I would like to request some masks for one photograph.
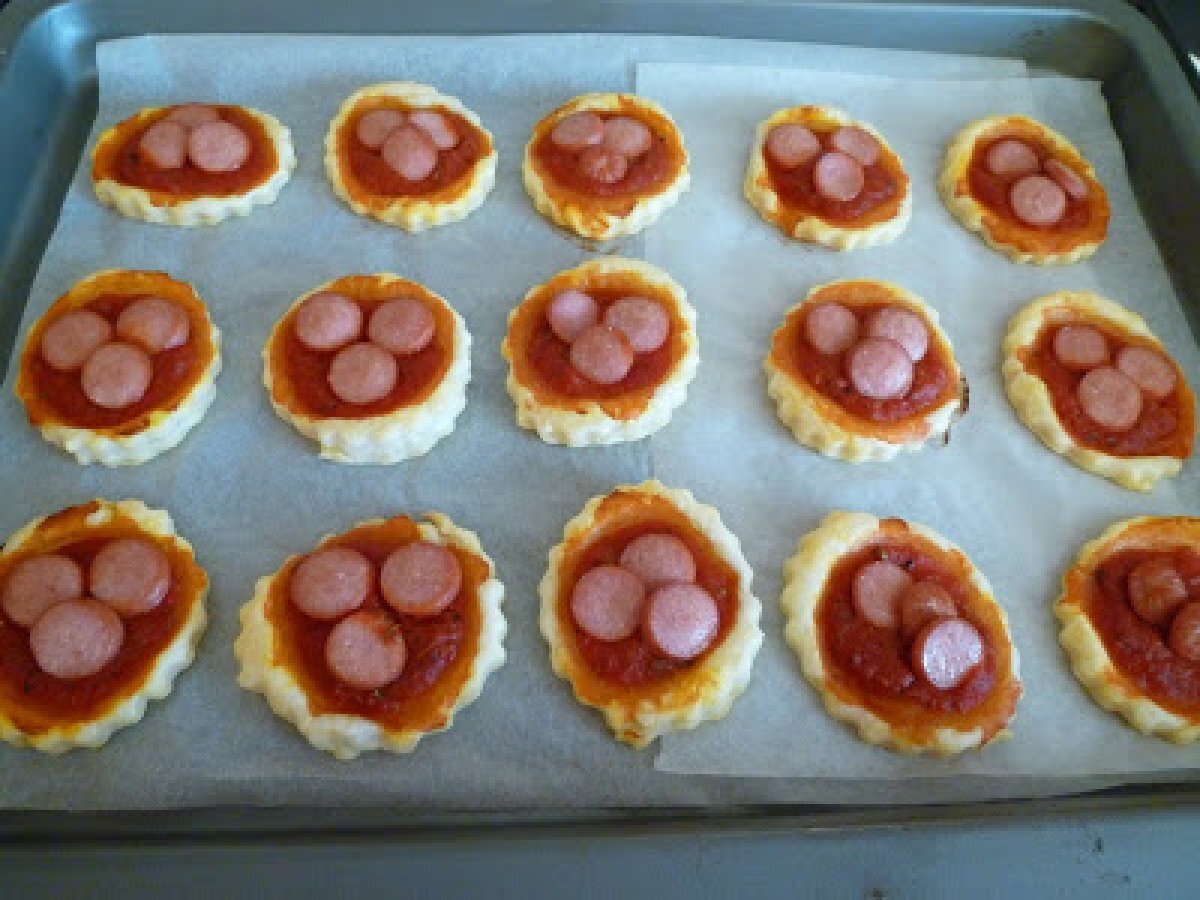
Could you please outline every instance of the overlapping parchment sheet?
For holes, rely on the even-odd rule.
[[[875,800],[921,800],[1072,789],[1068,775],[1144,781],[1147,774],[1197,765],[1200,751],[1140,736],[1094,704],[1073,679],[1060,649],[1051,608],[1061,574],[1081,545],[1115,519],[1142,514],[1195,514],[1200,508],[1195,463],[1148,495],[1137,495],[1077,469],[1044,448],[1010,411],[999,374],[1001,341],[1008,318],[1031,298],[1060,289],[1094,289],[1141,312],[1194,381],[1200,355],[1129,186],[1121,152],[1098,83],[1058,78],[939,83],[789,70],[647,65],[638,68],[638,89],[670,107],[694,149],[695,197],[646,238],[647,259],[670,270],[688,289],[698,310],[703,362],[688,403],[652,442],[656,476],[687,485],[718,507],[743,542],[764,607],[765,641],[750,688],[724,722],[695,732],[666,738],[656,764],[668,772],[805,777],[817,779],[879,779]],[[867,746],[826,714],[782,637],[781,567],[801,536],[832,509],[861,510],[923,522],[956,541],[985,573],[1009,615],[1027,693],[1017,708],[1013,741],[951,761],[912,759]],[[826,459],[798,445],[776,418],[760,366],[770,337],[786,310],[816,284],[856,277],[891,279],[918,293],[938,310],[970,385],[970,412],[953,429],[950,443],[887,463],[854,466]],[[1091,263],[1045,269],[1011,263],[957,223],[940,202],[935,186],[946,141],[970,119],[997,113],[1034,114],[1065,134],[1093,162],[1114,207],[1109,239]],[[906,234],[887,248],[839,254],[791,242],[758,218],[741,196],[741,182],[754,126],[775,109],[802,103],[832,104],[880,128],[912,177],[914,214]],[[844,801],[844,785],[832,782],[821,797]],[[993,776],[963,789],[962,776]]]

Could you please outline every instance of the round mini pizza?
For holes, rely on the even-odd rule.
[[[1135,730],[1182,744],[1200,738],[1200,517],[1139,517],[1115,523],[1096,539],[1086,544],[1063,578],[1055,613],[1062,627],[1059,636],[1077,678],[1101,706],[1122,716]]]
[[[654,102],[631,94],[591,93],[572,98],[536,123],[524,153],[523,182],[538,211],[558,225],[588,239],[601,241],[640,232],[673,206],[690,186],[689,159],[681,134],[670,115]]]
[[[325,144],[325,169],[334,191],[355,212],[414,233],[463,219],[482,204],[494,186],[497,157],[492,136],[482,125],[479,118],[456,98],[438,93],[433,87],[413,82],[390,82],[363,87],[345,100],[328,128]]]
[[[838,250],[854,250],[892,242],[903,233],[911,216],[911,193],[908,176],[899,157],[874,127],[854,120],[840,110],[821,106],[801,106],[778,110],[758,125],[743,185],[744,196],[763,218],[790,237]]]
[[[749,592],[752,575],[736,537],[724,526],[716,509],[697,502],[688,491],[672,489],[654,481],[616,487],[608,496],[592,498],[565,529],[562,542],[551,550],[548,569],[540,584],[540,628],[549,645],[554,672],[569,682],[579,703],[600,709],[618,739],[640,748],[669,731],[693,728],[706,721],[722,718],[749,683],[753,661],[764,638],[759,628],[760,602]]]
[[[456,713],[477,699],[489,674],[503,664],[506,623],[500,608],[504,590],[475,534],[434,512],[420,522],[403,515],[360,523],[343,534],[326,536],[310,553],[289,558],[277,572],[258,580],[253,598],[241,608],[241,632],[233,647],[240,664],[239,685],[264,695],[274,712],[295,726],[316,747],[344,760],[376,748],[398,753],[411,752],[424,735],[449,728]]]
[[[1005,339],[1003,370],[1008,396],[1020,419],[1050,448],[1084,469],[1135,490],[1149,490],[1160,478],[1176,475],[1191,452],[1195,433],[1195,400],[1182,371],[1139,316],[1115,302],[1092,293],[1060,291],[1034,300],[1011,319]]]
[[[232,216],[246,216],[254,207],[273,203],[297,166],[289,130],[268,113],[238,105],[190,103],[181,105],[146,108],[102,133],[92,155],[92,183],[99,202],[129,217],[153,223],[192,226],[216,224]]]
[[[56,301],[31,327],[20,362],[14,390],[30,420],[46,440],[66,450],[82,464],[127,465],[142,463],[177,445],[203,416],[215,397],[215,380],[221,368],[220,335],[193,286],[157,271],[107,270],[86,277]]]
[[[979,233],[990,246],[1018,262],[1046,265],[1071,264],[1093,255],[1105,238],[1110,214],[1108,198],[1091,165],[1066,138],[1041,123],[1023,116],[993,116],[974,121],[961,130],[948,146],[938,187],[949,210],[968,229]]]
[[[946,434],[956,413],[964,407],[965,385],[947,335],[940,329],[937,312],[912,293],[886,281],[856,280],[835,282],[813,288],[803,300],[791,308],[774,334],[765,363],[768,393],[776,402],[777,414],[799,442],[823,454],[852,462],[892,459],[902,451],[917,451],[929,438]]]
[[[902,520],[840,511],[829,514],[818,528],[801,538],[796,553],[785,564],[781,605],[787,619],[785,637],[798,656],[806,679],[816,688],[831,716],[853,726],[864,741],[907,753],[957,754],[1009,735],[1007,729],[1022,691],[1018,654],[1009,634],[1006,615],[994,598],[987,580],[960,549],[930,529]]]
[[[302,295],[277,322],[264,349],[264,382],[277,414],[304,435],[318,441],[322,458],[349,463],[393,463],[423,454],[451,431],[466,402],[466,387],[470,377],[470,337],[462,317],[441,297],[422,285],[388,273],[344,276]]]
[[[639,260],[608,257],[588,261],[532,288],[510,315],[501,354],[509,362],[507,389],[516,404],[518,425],[536,431],[545,442],[576,447],[602,445],[641,439],[665,426],[674,410],[683,403],[700,361],[694,311],[682,287],[663,271]]]
[[[133,500],[115,502],[98,499],[29,522],[0,548],[0,739],[55,754],[77,747],[101,747],[115,731],[142,720],[148,700],[163,699],[170,693],[175,677],[190,665],[206,623],[207,576],[197,563],[190,544],[175,533],[170,515]]]

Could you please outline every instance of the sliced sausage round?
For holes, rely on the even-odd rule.
[[[929,331],[923,319],[913,311],[900,307],[891,306],[880,309],[868,320],[866,330],[867,336],[891,339],[902,346],[913,362],[919,361],[926,355],[929,344]]]
[[[388,396],[396,386],[399,378],[398,363],[392,354],[372,342],[359,342],[346,347],[338,352],[331,361],[327,375],[328,384],[335,395],[344,402],[359,405],[374,403]]]
[[[604,121],[594,113],[584,111],[570,114],[559,120],[553,127],[550,133],[550,138],[553,143],[567,150],[580,150],[584,148],[598,145],[603,141],[605,133]]]
[[[133,301],[123,309],[116,322],[116,334],[123,339],[141,346],[149,353],[155,353],[183,346],[189,338],[191,325],[187,312],[178,304],[166,298],[151,296]]]
[[[787,123],[773,126],[767,134],[764,146],[766,155],[779,166],[786,169],[796,168],[810,161],[820,153],[822,148],[820,142],[813,132],[805,126],[797,123]]]
[[[120,651],[124,637],[124,626],[118,615],[111,609],[95,600],[83,598],[62,602],[48,609],[33,625],[29,633],[30,647],[38,667],[48,675],[65,680],[76,680],[96,674],[113,661]]]
[[[381,154],[386,164],[402,179],[413,182],[420,182],[432,174],[438,163],[438,150],[431,137],[422,129],[406,123],[390,133],[382,145]]]
[[[17,625],[28,628],[51,607],[64,601],[77,599],[83,595],[83,573],[79,565],[73,560],[61,554],[45,554],[24,559],[10,571],[0,591],[0,605],[7,616]]]
[[[913,361],[902,346],[889,338],[867,337],[858,342],[851,350],[847,358],[848,375],[855,389],[866,398],[879,400],[895,399],[904,396],[910,389],[914,374]]]
[[[1045,173],[1051,177],[1073,200],[1084,200],[1088,195],[1088,187],[1086,181],[1072,169],[1062,162],[1053,158],[1046,160],[1043,166]]]
[[[900,622],[900,598],[912,583],[912,577],[904,568],[886,560],[877,560],[863,566],[855,573],[852,584],[852,603],[857,614],[865,621],[874,626],[884,628],[896,628]]]
[[[432,342],[436,329],[436,322],[433,314],[424,301],[414,297],[402,297],[382,304],[373,311],[368,324],[368,336],[372,341],[390,352],[403,355],[410,355],[422,351]]]
[[[373,149],[380,149],[390,134],[403,125],[406,121],[405,114],[399,110],[386,108],[370,110],[359,118],[355,127],[355,135],[362,144]]]
[[[332,620],[358,609],[366,599],[374,581],[374,567],[368,558],[354,549],[343,547],[329,547],[311,553],[295,567],[290,577],[289,592],[293,604],[305,614],[318,620]]]
[[[806,314],[803,325],[806,340],[814,349],[825,355],[837,355],[849,349],[858,338],[859,326],[857,318],[851,310],[841,304],[833,303],[821,303],[811,308]]]
[[[650,590],[667,582],[690,582],[695,580],[697,569],[695,560],[686,543],[677,536],[667,533],[654,532],[639,536],[626,544],[619,557],[620,566],[637,576]]]
[[[818,160],[814,168],[813,178],[816,189],[821,196],[829,200],[843,202],[851,200],[860,194],[865,184],[865,176],[862,165],[853,157],[840,151],[832,151],[823,154]]]
[[[624,178],[628,170],[628,158],[602,145],[587,148],[580,154],[578,162],[581,172],[588,178],[603,184],[615,184]]]
[[[624,335],[635,353],[648,353],[657,350],[665,344],[670,332],[670,317],[663,305],[656,300],[641,296],[627,296],[617,300],[606,309],[603,319],[604,324]]]
[[[43,360],[52,368],[59,371],[73,371],[80,368],[94,351],[112,337],[113,329],[108,320],[92,310],[78,309],[65,313],[50,324],[43,331],[39,349]]]
[[[1175,388],[1177,380],[1176,368],[1171,361],[1159,353],[1144,347],[1127,346],[1118,351],[1116,359],[1117,369],[1134,381],[1143,392],[1155,399],[1161,399],[1171,394]]]
[[[190,130],[201,125],[220,120],[220,114],[214,107],[204,104],[193,103],[178,106],[172,109],[163,120],[182,125],[185,129]]]
[[[349,297],[331,292],[322,292],[310,296],[304,300],[297,310],[293,320],[293,327],[297,340],[307,348],[317,351],[327,351],[337,349],[357,339],[362,331],[363,315],[361,307]]]
[[[454,552],[439,544],[422,540],[411,542],[391,552],[385,561],[381,571],[380,582],[385,601],[398,612],[405,615],[424,616],[437,615],[453,603],[461,589],[463,576],[461,564]]]
[[[410,112],[408,118],[410,123],[425,131],[439,150],[447,150],[456,147],[461,139],[448,118],[438,111],[429,109],[418,109]]]
[[[579,335],[571,346],[569,356],[573,367],[587,379],[598,384],[616,384],[627,376],[635,360],[635,353],[624,335],[604,325],[596,325],[587,329]]]
[[[1061,220],[1067,209],[1067,199],[1065,191],[1053,180],[1041,175],[1027,175],[1015,182],[1010,189],[1009,197],[1013,212],[1019,220],[1028,225],[1036,227],[1053,225]]]
[[[148,128],[139,139],[138,148],[139,157],[145,160],[158,169],[176,169],[183,166],[187,158],[189,135],[188,129],[175,121],[164,120],[156,123]]]
[[[619,641],[635,633],[640,621],[646,593],[645,586],[633,573],[620,566],[600,565],[589,570],[580,577],[572,590],[570,602],[572,616],[577,626],[587,635],[601,641]]]
[[[599,320],[599,307],[595,300],[587,293],[573,288],[559,292],[549,303],[546,314],[549,327],[559,339],[568,344],[572,343],[587,329],[597,324]]]
[[[652,132],[644,123],[635,118],[627,116],[614,116],[604,121],[603,146],[630,159],[635,159],[645,154],[652,146]]]
[[[911,639],[930,622],[936,619],[957,617],[958,613],[956,605],[949,591],[936,582],[929,580],[920,580],[912,583],[900,596],[899,609],[902,632],[907,639]]]
[[[153,376],[153,364],[149,356],[140,348],[130,344],[119,342],[110,342],[100,347],[89,356],[81,371],[81,386],[84,393],[94,405],[107,409],[123,408],[138,402],[145,396]]]
[[[1170,559],[1166,557],[1153,557],[1141,563],[1128,573],[1126,584],[1130,605],[1140,618],[1156,626],[1166,625],[1175,613],[1188,599],[1188,590],[1183,578]]]
[[[710,647],[719,629],[720,615],[716,601],[708,591],[694,583],[672,583],[657,588],[645,602],[642,620],[643,632],[648,643],[659,654],[675,660],[686,661],[698,657]]]
[[[1200,602],[1190,602],[1181,607],[1173,619],[1168,637],[1168,644],[1174,653],[1193,663],[1200,663]]]
[[[206,173],[217,174],[235,171],[241,168],[250,157],[252,146],[249,136],[238,126],[222,121],[201,124],[191,131],[188,137],[188,156],[194,165]]]
[[[852,157],[864,166],[871,166],[879,160],[882,149],[880,143],[871,133],[860,127],[854,126],[844,126],[837,129],[831,137],[831,142],[836,149]]]
[[[89,566],[89,583],[91,595],[125,617],[140,615],[155,609],[167,595],[171,581],[170,564],[165,553],[155,544],[141,538],[123,538],[110,541],[96,555]]]
[[[399,678],[404,669],[407,653],[401,626],[384,612],[376,610],[353,613],[333,627],[325,642],[325,659],[330,672],[341,682],[355,689],[368,691],[382,688]]]
[[[919,633],[912,646],[912,664],[917,673],[938,690],[950,690],[962,683],[983,660],[984,652],[984,642],[979,632],[970,622],[960,618],[934,620]]]
[[[1114,431],[1126,431],[1136,423],[1141,413],[1143,403],[1141,391],[1138,386],[1129,376],[1112,366],[1102,366],[1089,371],[1081,378],[1077,387],[1077,397],[1084,412],[1092,421],[1106,429]]]
[[[1068,324],[1060,327],[1054,334],[1053,347],[1055,355],[1060,362],[1069,368],[1079,370],[1087,370],[1106,363],[1110,357],[1106,338],[1100,330],[1090,325],[1080,325]]]
[[[986,153],[985,164],[988,171],[994,175],[1002,177],[1024,176],[1036,173],[1039,169],[1039,160],[1036,152],[1030,145],[1021,140],[1009,138],[995,142]]]

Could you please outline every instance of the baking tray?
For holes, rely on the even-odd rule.
[[[312,33],[487,34],[576,32],[668,34],[779,40],[1024,58],[1033,68],[1100,80],[1125,151],[1131,181],[1196,335],[1200,257],[1190,251],[1200,240],[1200,109],[1167,44],[1140,13],[1116,0],[1081,0],[1048,9],[1035,3],[937,2],[691,2],[687,0],[584,0],[572,4],[515,0],[476,5],[391,3],[380,0],[351,0],[300,7],[290,0],[215,0],[202,4],[164,4],[155,0],[15,0],[0,16],[0,171],[0,359],[8,364],[24,301],[90,129],[97,103],[96,42],[143,33]],[[881,825],[1107,813],[1196,805],[1200,784],[1128,786],[1079,797],[905,808],[775,804],[767,806],[453,813],[396,809],[223,808],[142,813],[0,813],[6,844],[75,841],[270,837],[308,833],[349,836],[376,833],[462,834],[464,830],[505,826],[503,834],[571,825],[573,831],[620,830],[854,828]]]

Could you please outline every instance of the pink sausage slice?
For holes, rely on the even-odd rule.
[[[913,361],[902,346],[889,338],[868,337],[855,344],[846,359],[849,377],[855,389],[869,399],[884,400],[902,397],[910,390],[914,374]]]
[[[432,342],[436,328],[436,322],[430,309],[423,301],[414,297],[403,297],[382,304],[373,311],[368,326],[368,337],[376,344],[393,353],[404,355],[410,355],[422,351]]]
[[[648,533],[635,538],[626,545],[619,557],[620,566],[638,577],[647,587],[652,589],[668,582],[693,582],[697,572],[695,560],[686,543],[674,535],[666,533]]]
[[[645,598],[645,586],[634,574],[620,566],[602,565],[590,569],[580,577],[573,589],[570,601],[572,616],[577,626],[587,635],[601,641],[617,641],[629,637],[638,627]]]
[[[1020,140],[1014,139],[1006,139],[995,142],[988,150],[985,161],[986,169],[993,174],[1002,177],[1024,176],[1036,173],[1039,169],[1039,160],[1037,154],[1031,146]]]
[[[80,368],[95,350],[110,339],[113,333],[112,325],[105,318],[90,310],[80,309],[65,313],[45,328],[42,334],[40,352],[43,359],[51,368],[60,371],[73,371]]]
[[[962,683],[982,660],[984,653],[983,639],[977,629],[969,622],[960,618],[936,620],[925,627],[915,639],[912,649],[912,666],[929,684],[940,690],[950,690]]]
[[[587,147],[580,155],[578,161],[581,172],[588,178],[603,184],[615,184],[624,178],[628,170],[628,157],[602,146]]]
[[[1064,163],[1056,159],[1051,158],[1046,160],[1043,166],[1045,173],[1053,179],[1073,200],[1084,200],[1088,195],[1088,187],[1086,181]]]
[[[581,150],[586,147],[599,145],[604,140],[605,128],[604,121],[592,112],[576,112],[562,118],[551,129],[550,138],[553,143],[567,150]]]
[[[597,324],[599,317],[599,308],[595,300],[585,292],[574,289],[568,289],[557,294],[551,301],[547,308],[547,321],[554,334],[565,343],[571,344],[587,329]]]
[[[1178,571],[1168,558],[1158,557],[1146,560],[1135,567],[1128,575],[1126,585],[1131,606],[1137,615],[1152,625],[1161,626],[1167,624],[1175,613],[1189,598],[1186,584]]]
[[[145,131],[139,141],[138,148],[139,155],[158,169],[176,169],[183,166],[187,158],[189,136],[187,128],[175,121],[164,120],[154,124]]]
[[[425,131],[438,149],[443,150],[453,149],[462,140],[445,115],[434,110],[426,109],[418,109],[410,112],[408,118],[410,123]]]
[[[389,167],[404,180],[418,182],[423,180],[433,173],[438,163],[438,150],[432,139],[424,130],[412,125],[402,125],[391,133],[384,142],[381,150],[382,158]]]
[[[373,149],[380,149],[389,135],[405,123],[405,114],[397,109],[373,109],[360,117],[355,127],[355,133],[358,140],[364,145]]]
[[[293,320],[293,326],[296,337],[304,346],[312,350],[325,351],[337,349],[357,339],[362,330],[363,314],[360,306],[350,298],[343,295],[329,292],[322,292],[308,297],[298,308]]]
[[[169,561],[161,549],[148,541],[136,538],[110,540],[96,555],[89,568],[89,583],[91,595],[124,617],[136,616],[151,611],[161,603],[170,588],[171,572]]]
[[[382,591],[386,602],[399,613],[406,615],[423,616],[437,615],[453,603],[462,586],[462,568],[456,555],[444,546],[426,541],[415,541],[394,550],[385,560],[380,577]]]
[[[617,331],[604,325],[596,325],[587,329],[576,338],[570,349],[569,358],[574,368],[587,379],[598,384],[616,384],[627,376],[635,360],[634,352],[627,339]]]
[[[809,310],[804,320],[804,331],[807,342],[819,352],[825,355],[838,355],[851,347],[857,339],[859,331],[858,321],[854,313],[844,306],[834,303],[822,303]]]
[[[321,620],[332,620],[358,609],[366,599],[374,581],[374,569],[369,559],[352,548],[334,547],[318,550],[310,554],[293,570],[290,580],[290,596],[294,605],[308,616]]]
[[[1029,175],[1023,177],[1012,185],[1009,195],[1011,206],[1016,217],[1026,224],[1035,227],[1051,225],[1061,220],[1067,209],[1067,199],[1065,191],[1053,180],[1041,175]]]
[[[1155,399],[1165,398],[1175,389],[1177,378],[1176,370],[1173,364],[1161,354],[1143,347],[1127,346],[1119,351],[1116,358],[1117,368],[1135,382],[1143,392]]]
[[[51,676],[65,680],[76,680],[96,674],[111,662],[120,651],[124,637],[124,627],[121,620],[113,610],[94,600],[85,598],[62,602],[52,607],[35,622],[29,633],[30,648],[40,669]]]
[[[1077,386],[1077,396],[1084,413],[1094,422],[1104,428],[1113,431],[1127,431],[1136,423],[1141,413],[1143,403],[1141,391],[1136,383],[1121,371],[1110,366],[1102,366],[1086,372]]]
[[[1192,602],[1183,606],[1175,616],[1169,632],[1168,643],[1174,653],[1193,663],[1200,663],[1200,602]]]
[[[649,151],[652,143],[652,133],[644,123],[635,118],[627,116],[615,116],[604,121],[603,146],[630,159],[635,159]]]
[[[855,574],[852,584],[852,603],[857,614],[869,624],[882,628],[895,628],[900,622],[900,598],[912,583],[912,578],[905,569],[887,560],[878,560],[865,565]]]
[[[1102,332],[1090,325],[1064,325],[1056,331],[1053,340],[1053,348],[1056,356],[1061,363],[1069,368],[1079,370],[1087,370],[1106,363],[1110,357],[1107,342]]]
[[[249,136],[238,126],[221,120],[200,125],[190,132],[188,139],[188,157],[196,167],[207,173],[216,174],[235,171],[243,166],[249,158],[252,147]]]
[[[957,607],[950,593],[938,583],[928,580],[921,580],[913,583],[901,594],[899,607],[901,628],[906,639],[912,639],[930,622],[936,619],[958,617]]]
[[[624,335],[635,353],[648,353],[657,350],[665,344],[670,331],[670,319],[668,313],[658,301],[643,296],[628,296],[619,299],[607,308],[604,315],[604,324]]]
[[[695,659],[710,647],[718,631],[720,622],[719,610],[714,599],[704,588],[692,583],[671,583],[658,588],[649,597],[644,608],[642,626],[647,641],[659,654],[680,661]]]
[[[0,604],[8,618],[21,627],[29,628],[50,608],[59,603],[80,598],[83,594],[83,574],[80,566],[68,557],[58,554],[46,554],[25,559],[12,568],[0,592]]]
[[[913,362],[919,361],[926,355],[929,344],[929,332],[922,318],[913,311],[899,307],[886,307],[876,312],[867,323],[867,335],[871,337],[888,338],[901,345]]]
[[[843,202],[852,200],[862,191],[865,181],[865,176],[862,165],[853,157],[840,151],[831,151],[823,154],[818,160],[814,168],[813,177],[815,186],[820,195],[829,200]]]
[[[164,121],[178,124],[189,130],[204,124],[221,120],[219,112],[210,105],[192,103],[176,107],[165,117]]]
[[[374,403],[388,396],[396,386],[399,376],[398,363],[392,354],[371,342],[354,343],[339,351],[331,361],[327,375],[328,384],[335,395],[344,402],[359,405]]]
[[[878,140],[866,130],[856,126],[844,126],[837,129],[832,135],[831,142],[836,149],[852,157],[864,166],[871,166],[877,162],[881,154],[881,146]]]
[[[100,347],[88,357],[81,371],[81,386],[84,393],[94,405],[107,409],[117,409],[126,407],[138,402],[145,396],[153,376],[153,364],[149,356],[139,348],[128,343],[112,342]]]
[[[764,147],[766,155],[779,166],[786,169],[796,168],[815,158],[821,151],[821,143],[808,127],[795,123],[787,123],[774,126],[767,134]]]
[[[376,610],[355,613],[335,625],[327,637],[325,647],[325,659],[330,672],[340,681],[353,688],[366,691],[379,689],[395,681],[403,673],[407,652],[401,627],[385,613]]]
[[[142,346],[148,353],[155,353],[183,346],[190,336],[190,319],[186,311],[178,304],[165,298],[152,296],[138,299],[126,306],[117,319],[116,332],[122,339]]]

